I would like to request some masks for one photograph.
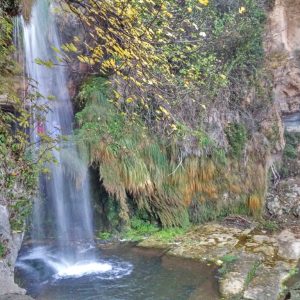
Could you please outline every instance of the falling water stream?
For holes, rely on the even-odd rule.
[[[50,175],[40,175],[40,191],[34,202],[32,222],[30,233],[30,242],[24,244],[18,258],[16,269],[16,277],[20,284],[28,290],[29,294],[38,299],[64,300],[73,299],[188,299],[200,284],[204,283],[209,285],[204,292],[210,294],[204,299],[215,299],[215,289],[211,288],[213,274],[207,268],[201,272],[197,264],[196,269],[179,268],[169,262],[163,267],[161,256],[137,254],[132,247],[108,250],[100,250],[93,238],[93,217],[90,198],[89,175],[87,166],[81,159],[73,143],[69,140],[60,143],[60,150],[52,150],[56,162],[49,165]],[[24,72],[37,86],[38,91],[42,96],[39,103],[49,105],[45,118],[41,119],[38,112],[32,111],[35,130],[31,138],[39,148],[39,134],[44,133],[54,138],[64,135],[68,137],[72,136],[73,110],[67,86],[67,75],[66,68],[59,66],[49,68],[36,63],[36,59],[47,61],[54,59],[56,54],[53,48],[60,49],[61,42],[59,32],[48,0],[37,0],[33,6],[30,23],[26,23],[21,16],[16,23],[15,30],[17,36],[21,37],[16,44],[24,53]],[[72,176],[68,169],[76,165],[76,176]],[[56,100],[45,100],[50,96]]]
[[[56,162],[49,165],[50,175],[40,177],[40,189],[39,196],[34,203],[32,237],[34,241],[40,242],[50,235],[55,239],[51,242],[55,245],[55,252],[44,246],[33,247],[29,254],[19,258],[19,265],[33,259],[43,260],[57,272],[55,276],[73,276],[77,277],[83,274],[106,272],[112,269],[111,265],[97,261],[92,251],[94,247],[93,234],[93,222],[90,197],[88,171],[87,167],[81,159],[73,143],[64,141],[60,143],[60,150],[52,150]],[[33,111],[35,130],[32,136],[34,143],[39,147],[39,137],[42,133],[56,139],[62,136],[71,136],[72,132],[73,113],[72,106],[67,86],[67,77],[66,68],[60,66],[50,68],[37,64],[35,60],[50,61],[55,61],[55,52],[52,48],[59,49],[61,43],[54,16],[50,12],[49,2],[45,0],[38,0],[32,10],[32,14],[29,25],[20,17],[17,27],[22,30],[23,44],[23,49],[25,57],[25,71],[27,75],[37,86],[38,92],[44,96],[39,99],[40,105],[47,105],[45,118],[38,116],[38,112]],[[72,177],[67,171],[72,166],[76,165],[79,173]],[[54,100],[46,101],[49,97]]]

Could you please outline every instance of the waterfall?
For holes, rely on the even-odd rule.
[[[31,138],[37,150],[41,145],[40,141],[41,133],[56,139],[61,136],[67,136],[59,144],[59,149],[55,148],[52,152],[56,162],[48,165],[50,171],[49,175],[40,175],[39,184],[40,190],[34,202],[31,232],[31,247],[18,256],[17,267],[34,274],[38,277],[38,282],[44,282],[46,269],[47,277],[55,280],[71,277],[76,278],[89,275],[100,274],[106,278],[120,278],[131,273],[132,264],[115,260],[103,261],[93,239],[93,226],[89,184],[88,166],[80,157],[75,145],[72,141],[74,112],[67,86],[68,80],[67,68],[60,66],[47,67],[36,63],[36,59],[44,61],[55,61],[56,50],[60,49],[61,43],[59,32],[48,0],[37,0],[33,6],[31,18],[28,25],[21,16],[16,20],[15,29],[15,38],[16,46],[22,49],[24,56],[24,72],[37,87],[40,96],[38,100],[40,105],[48,105],[43,119],[40,115],[40,110],[36,110],[32,107],[34,129]],[[50,96],[56,100],[48,101]]]
[[[62,255],[65,259],[78,259],[74,244],[89,244],[93,242],[93,233],[88,172],[87,165],[80,158],[74,143],[64,141],[59,144],[59,150],[52,150],[56,162],[49,165],[49,175],[40,177],[40,190],[39,197],[34,201],[32,237],[38,240],[53,236]],[[73,110],[67,86],[67,75],[66,68],[62,66],[55,66],[48,68],[35,62],[38,59],[46,61],[55,60],[55,52],[53,48],[59,49],[61,45],[59,32],[55,22],[55,16],[51,14],[48,0],[38,0],[33,7],[29,25],[20,17],[19,22],[20,26],[15,27],[22,27],[23,47],[25,59],[25,72],[28,78],[37,85],[38,92],[44,96],[38,101],[41,105],[46,104],[48,108],[44,119],[39,119],[38,112],[33,111],[35,129],[32,135],[32,139],[39,148],[39,134],[47,134],[55,139],[62,135],[67,137],[72,135]],[[77,167],[77,173],[73,176],[65,170],[71,167]],[[54,100],[46,100],[50,95]]]

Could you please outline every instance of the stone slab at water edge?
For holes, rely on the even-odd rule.
[[[139,243],[139,247],[151,247],[166,248],[167,254],[171,255],[189,258],[210,263],[215,263],[220,266],[219,273],[219,287],[221,295],[224,299],[235,299],[235,297],[240,297],[237,299],[258,300],[274,300],[279,299],[285,282],[291,275],[295,269],[300,258],[300,225],[288,228],[276,233],[270,234],[252,225],[245,229],[216,223],[212,223],[206,225],[194,227],[185,234],[178,237],[171,241],[166,242],[154,237],[150,237]]]

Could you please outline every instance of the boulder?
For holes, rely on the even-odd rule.
[[[294,233],[292,229],[285,229],[278,235],[277,239],[279,248],[278,249],[278,256],[284,259],[289,260],[293,260],[298,261],[300,258],[300,233],[295,232]]]
[[[221,280],[220,285],[220,291],[221,295],[227,299],[229,299],[242,293],[244,289],[244,279],[241,273],[239,272],[230,272],[226,274],[226,276]]]
[[[288,277],[289,271],[289,265],[279,262],[273,267],[262,264],[257,268],[256,272],[253,271],[251,280],[245,290],[243,295],[243,299],[252,300],[276,300],[280,294],[281,290],[282,282]]]

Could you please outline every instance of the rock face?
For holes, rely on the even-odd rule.
[[[287,299],[296,300],[300,299],[300,282],[299,282],[295,284],[291,287],[291,288],[288,294],[289,299],[288,297]]]
[[[300,2],[296,0],[285,0],[287,1],[276,0],[274,8],[270,15],[268,24],[269,34],[266,44],[270,65],[274,71],[275,87],[275,100],[282,114],[288,114],[298,112],[300,111],[300,74],[299,70],[300,58],[300,17],[299,12],[300,6]]]
[[[271,191],[267,197],[266,207],[270,215],[282,221],[293,221],[291,220],[299,221],[300,215],[300,177],[290,178],[283,180],[281,180],[273,191]]]
[[[3,248],[3,256],[0,260],[0,299],[27,299],[25,298],[17,298],[16,294],[17,295],[21,295],[25,294],[25,290],[20,288],[19,286],[14,283],[14,266],[17,258],[18,252],[21,246],[22,240],[22,234],[12,232],[9,221],[9,215],[8,211],[6,207],[0,204],[0,242]],[[15,295],[9,295],[13,293]]]

